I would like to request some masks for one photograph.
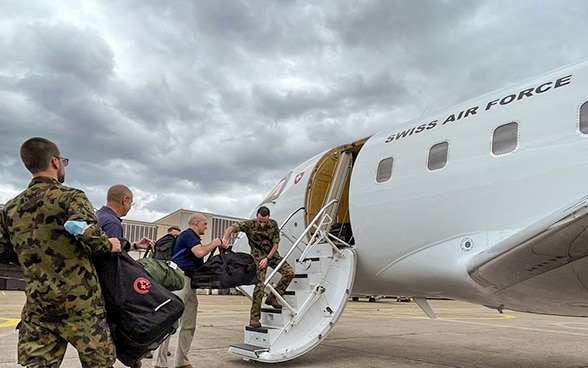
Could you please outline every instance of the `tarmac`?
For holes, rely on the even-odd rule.
[[[366,299],[350,301],[338,323],[320,345],[302,357],[283,363],[269,364],[246,361],[227,352],[229,345],[242,343],[244,323],[248,321],[250,302],[246,297],[234,295],[199,295],[198,326],[190,354],[192,364],[196,367],[288,368],[293,367],[359,367],[480,368],[507,367],[530,368],[588,368],[588,319],[537,315],[506,311],[502,314],[484,307],[451,300],[429,300],[430,304],[438,319],[428,319],[414,302],[397,302],[395,298],[384,298],[371,303]],[[0,368],[19,367],[16,361],[17,333],[14,328],[18,320],[24,300],[23,291],[0,291]],[[66,368],[81,368],[75,352],[70,346],[61,367]],[[143,368],[153,367],[152,361],[145,358]],[[172,353],[177,340],[173,337],[170,345]],[[117,361],[115,368],[125,367]]]

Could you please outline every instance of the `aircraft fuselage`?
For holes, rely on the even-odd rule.
[[[333,222],[350,223],[357,257],[357,269],[353,294],[454,298],[495,307],[542,313],[588,316],[588,291],[584,286],[584,250],[588,245],[573,243],[574,255],[570,255],[571,246],[551,250],[566,241],[551,235],[543,235],[569,213],[564,211],[574,204],[575,217],[581,216],[588,191],[588,61],[557,70],[513,87],[488,94],[445,110],[420,117],[403,125],[395,125],[370,137],[326,151],[302,164],[285,177],[281,187],[264,204],[271,208],[273,218],[281,223],[290,218],[284,226],[280,252],[286,254],[292,240],[300,235],[320,206],[333,198],[341,200],[333,215]],[[580,226],[565,233],[577,239],[583,233]],[[346,155],[350,163],[349,171],[337,174],[347,163],[337,166]],[[551,255],[547,260],[541,259],[543,253]]]

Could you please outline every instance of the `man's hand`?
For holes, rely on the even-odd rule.
[[[111,253],[117,253],[121,252],[121,244],[119,239],[117,238],[110,238],[108,239],[112,246],[111,249]]]
[[[221,246],[225,249],[229,248],[230,245],[228,243],[225,239],[220,239],[221,243],[220,246]]]
[[[137,248],[146,249],[155,245],[155,242],[152,240],[146,237],[143,237],[143,238],[136,242],[135,244]]]
[[[260,269],[264,269],[267,268],[268,264],[269,261],[267,257],[265,257],[261,259],[259,263],[259,267]]]

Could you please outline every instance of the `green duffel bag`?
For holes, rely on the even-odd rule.
[[[181,290],[184,286],[184,272],[172,262],[153,258],[142,258],[136,261],[148,272],[150,276],[170,291]]]

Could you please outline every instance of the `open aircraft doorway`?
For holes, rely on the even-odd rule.
[[[349,189],[353,165],[359,152],[368,138],[364,138],[356,142],[336,147],[325,153],[319,160],[312,171],[307,187],[305,199],[306,217],[304,222],[308,225],[324,205],[336,199],[336,203],[328,209],[327,213],[333,221],[326,230],[352,246],[354,242],[349,210]]]

